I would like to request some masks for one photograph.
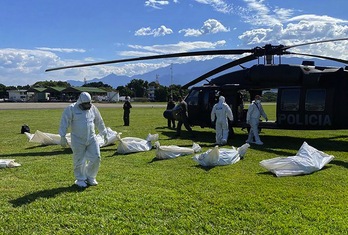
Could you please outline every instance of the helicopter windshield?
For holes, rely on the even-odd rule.
[[[199,99],[199,91],[197,90],[192,90],[189,95],[188,95],[186,99],[186,103],[189,105],[198,105]]]

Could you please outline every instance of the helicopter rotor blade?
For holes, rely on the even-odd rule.
[[[236,55],[246,53],[252,53],[252,49],[239,49],[237,50],[219,50],[203,51],[189,52],[177,53],[169,54],[157,55],[140,57],[125,59],[106,61],[91,63],[82,64],[66,66],[59,67],[47,69],[44,71],[46,72],[65,69],[72,68],[86,67],[91,66],[118,63],[135,61],[144,60],[160,59],[173,58],[180,57],[199,56],[220,55]]]
[[[233,61],[223,65],[215,69],[208,72],[197,78],[182,86],[183,89],[186,89],[191,86],[206,79],[207,78],[223,71],[231,68],[238,65],[248,62],[257,58],[258,57],[252,54]]]
[[[297,55],[306,56],[318,58],[329,60],[330,60],[346,64],[348,64],[348,60],[346,60],[335,58],[325,56],[315,55],[303,53],[287,52],[285,53],[288,54]]]
[[[331,42],[341,41],[348,40],[348,38],[339,38],[337,39],[332,39],[326,40],[316,41],[305,43],[292,45],[290,46],[285,46],[281,49],[285,50],[295,47],[303,46],[307,45],[316,44],[322,43]]]

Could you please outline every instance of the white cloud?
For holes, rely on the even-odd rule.
[[[7,49],[0,49],[0,67],[1,71],[0,78],[0,83],[6,85],[31,85],[38,81],[52,80],[56,81],[77,80],[83,81],[85,78],[90,79],[97,77],[103,77],[112,73],[119,75],[123,75],[130,76],[145,73],[168,65],[174,61],[179,63],[186,62],[193,60],[203,60],[208,58],[206,57],[179,58],[170,60],[156,60],[147,62],[127,63],[104,65],[53,71],[49,72],[44,71],[49,68],[79,64],[96,61],[95,58],[88,57],[81,60],[64,60],[57,56],[54,52],[45,50],[35,50],[15,49],[9,48]],[[130,56],[132,57],[153,55],[156,54],[173,53],[206,49],[212,49],[224,46],[227,42],[223,40],[214,42],[197,41],[193,42],[180,42],[175,44],[147,46],[135,45],[129,45],[130,51],[121,51],[118,56],[126,57]]]
[[[156,9],[161,9],[162,6],[170,4],[169,3],[169,1],[159,0],[147,0],[149,1],[145,1],[145,6],[152,7]]]
[[[135,36],[148,36],[153,35],[155,37],[164,36],[170,34],[174,33],[173,32],[171,29],[166,27],[166,26],[163,25],[156,29],[151,29],[151,27],[144,27],[140,29],[135,32]]]
[[[303,21],[290,23],[286,25],[279,24],[268,28],[262,28],[246,31],[238,37],[246,44],[253,46],[262,46],[265,44],[270,43],[276,45],[281,44],[289,46],[290,45],[294,45],[311,42],[331,39],[346,38],[348,37],[348,25],[342,24],[330,23],[326,21],[309,21],[301,20]],[[334,57],[342,59],[348,59],[346,52],[348,49],[348,39],[347,41],[331,42],[315,44],[304,46],[291,48],[291,51],[295,52]],[[299,19],[303,19],[301,16]]]
[[[283,23],[285,24],[279,23],[267,28],[259,28],[246,31],[238,38],[242,40],[247,44],[281,42],[285,41],[290,42],[301,43],[318,39],[322,40],[327,39],[340,38],[347,37],[348,33],[348,24],[341,24],[342,21],[338,19],[334,20],[328,20],[326,16],[317,16],[311,15],[310,17],[302,16],[294,17],[288,20],[289,24]]]
[[[4,49],[0,49],[0,67],[5,70],[10,71],[11,69],[15,69],[20,71],[24,73],[29,73],[41,70],[43,66],[56,61],[60,58],[53,53],[44,51],[36,50],[15,49],[9,48]]]
[[[247,4],[247,8],[243,11],[238,14],[248,23],[252,25],[263,26],[270,26],[278,24],[282,23],[281,22],[281,20],[283,20],[290,16],[292,12],[292,10],[286,9],[282,9],[276,8],[275,12],[273,11],[268,7],[264,4],[264,0],[245,0],[243,1]]]
[[[140,29],[135,32],[135,36],[146,36],[154,34],[152,32],[152,31],[151,27],[144,27]]]
[[[167,34],[171,34],[174,32],[171,29],[166,27],[166,26],[163,25],[158,28],[154,30],[154,35],[155,37],[169,35]]]
[[[45,72],[46,69],[74,64],[79,64],[93,61],[93,58],[87,58],[82,61],[80,60],[63,60],[54,53],[55,52],[44,50],[32,50],[22,49],[7,48],[3,49],[0,49],[0,83],[8,86],[11,85],[31,85],[38,81],[53,80],[57,81],[75,80],[82,80],[86,77],[93,76],[93,78],[99,76],[105,68],[98,66],[80,69],[75,69],[50,72]],[[56,50],[60,52],[62,50]]]
[[[290,9],[280,8],[276,7],[273,11],[275,14],[277,18],[279,18],[280,21],[284,21],[288,19],[294,14],[294,10]]]
[[[187,29],[183,29],[178,32],[180,33],[184,33],[184,36],[192,36],[197,37],[202,35],[202,32],[198,29],[193,29],[189,28]]]
[[[197,2],[203,4],[211,5],[214,9],[215,10],[222,13],[230,13],[233,9],[233,5],[231,4],[226,3],[226,1],[222,0],[194,0]]]
[[[41,47],[37,47],[36,49],[44,51],[51,51],[56,52],[71,53],[76,52],[83,53],[87,51],[83,49],[66,48],[57,48]]]
[[[0,83],[13,85],[12,81],[17,81],[19,86],[20,84],[24,85],[29,84],[35,79],[39,79],[42,75],[44,70],[48,64],[55,64],[59,61],[59,57],[53,53],[45,51],[37,50],[16,49],[10,48],[6,48],[4,49],[0,49],[0,67],[1,71],[0,78]]]
[[[252,46],[263,46],[264,44],[271,43],[275,45],[281,44],[286,45],[293,45],[328,39],[340,38],[344,38],[348,36],[348,21],[324,15],[306,14],[294,16],[295,12],[293,9],[288,9],[276,7],[271,8],[266,5],[264,0],[243,0],[247,5],[247,10],[242,12],[241,16],[248,24],[258,27],[244,32],[238,37],[243,43],[241,44]],[[292,48],[292,51],[300,51],[304,53],[315,54],[341,58],[343,59],[348,57],[344,52],[348,50],[348,46],[346,41],[343,41],[335,43],[324,43],[301,47],[299,48]]]
[[[182,42],[182,41],[175,44],[152,45],[152,46],[133,45],[129,45],[130,48],[135,49],[138,51],[123,51],[119,53],[122,56],[145,56],[159,54],[176,53],[192,51],[196,50],[209,49],[215,49],[215,48],[224,46],[226,43],[225,39],[220,41],[212,42],[202,41],[186,42]]]
[[[348,21],[332,17],[326,15],[318,16],[320,15],[310,14],[306,14],[297,16],[287,19],[288,22],[290,22],[306,21],[311,22],[318,22],[334,24],[348,23]]]
[[[184,29],[180,30],[179,33],[184,33],[184,36],[196,36],[194,37],[201,36],[207,34],[215,34],[221,32],[229,32],[230,30],[231,29],[227,28],[221,23],[218,20],[214,19],[208,19],[208,20],[204,22],[203,26],[199,29],[190,29],[192,28]]]

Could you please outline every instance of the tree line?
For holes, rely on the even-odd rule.
[[[132,79],[129,83],[124,86],[118,86],[116,89],[119,93],[120,96],[126,96],[142,98],[148,98],[148,92],[149,87],[154,87],[154,101],[162,102],[167,101],[170,96],[175,100],[177,100],[179,96],[185,96],[189,90],[185,89],[181,89],[181,85],[177,85],[163,86],[155,82],[151,82],[145,81],[141,79]],[[71,83],[60,81],[54,81],[39,81],[32,85],[18,86],[6,86],[0,83],[0,98],[7,98],[8,96],[7,90],[27,90],[31,88],[39,88],[58,87],[62,87],[66,88],[71,87]],[[107,91],[111,91],[116,90],[109,85],[102,82],[92,82],[90,83],[85,83],[82,87],[95,87],[103,89]]]
[[[161,102],[169,101],[168,100],[171,96],[174,100],[178,100],[179,96],[184,96],[188,93],[188,89],[182,89],[181,85],[170,85],[169,87],[161,85],[156,82],[151,82],[145,81],[141,79],[132,79],[129,83],[124,86],[118,86],[116,89],[119,93],[120,96],[127,96],[141,98],[148,98],[149,87],[154,87],[154,101]],[[54,81],[39,81],[32,85],[20,86],[6,86],[0,83],[0,98],[2,99],[8,97],[7,90],[27,90],[31,88],[65,87],[66,88],[71,87],[70,83],[62,81]],[[97,87],[109,91],[116,90],[109,85],[102,82],[92,82],[81,85],[84,87]],[[277,98],[277,94],[273,92],[267,92],[263,94],[263,102],[275,102]],[[245,99],[249,100],[248,95]]]

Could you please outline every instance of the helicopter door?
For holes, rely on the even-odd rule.
[[[213,107],[217,102],[217,91],[215,90],[210,90],[208,89],[206,90],[200,94],[202,102],[201,105],[200,104],[202,114],[204,113],[204,115],[202,115],[204,125],[204,127],[213,127],[211,120],[211,112]]]
[[[201,127],[211,127],[210,115],[211,113],[212,108],[215,103],[215,90],[203,89],[192,90],[189,94],[186,99],[185,99],[188,105],[188,109],[189,121],[191,125],[197,125]]]
[[[200,91],[198,90],[192,89],[188,95],[185,100],[187,104],[188,108],[188,113],[189,123],[192,125],[200,125],[200,119],[201,117],[199,103],[199,95]]]

